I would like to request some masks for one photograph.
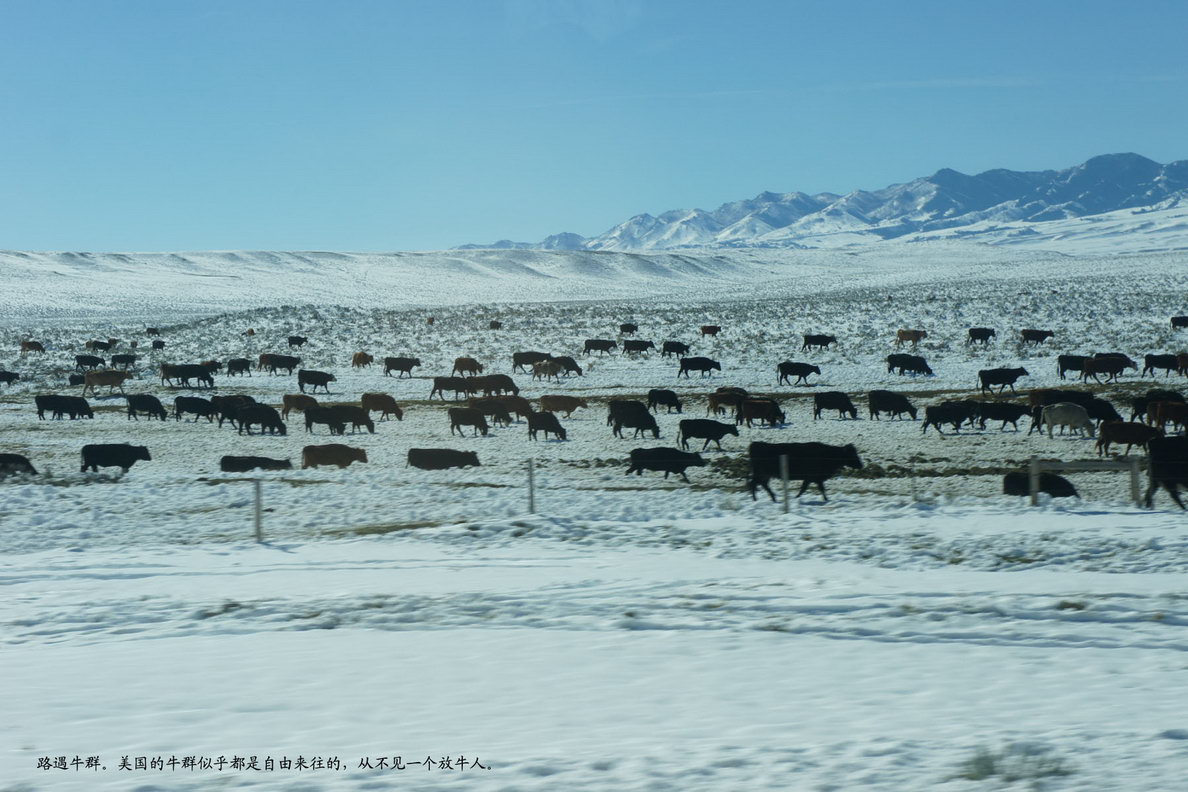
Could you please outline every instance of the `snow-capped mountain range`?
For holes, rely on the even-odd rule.
[[[995,244],[1037,243],[1101,232],[1098,222],[1077,220],[1109,215],[1118,231],[1127,231],[1132,224],[1139,233],[1183,228],[1188,192],[1188,159],[1162,164],[1133,153],[1101,155],[1068,169],[1023,172],[996,168],[973,176],[945,168],[927,177],[873,191],[854,191],[844,195],[764,192],[753,198],[726,203],[711,211],[699,209],[672,210],[656,216],[641,213],[593,238],[570,233],[555,234],[535,244],[503,240],[490,245],[464,245],[461,249],[514,249],[638,251],[686,248],[811,248],[855,245],[893,239],[916,240],[958,237]],[[1148,248],[1171,249],[1186,246],[1183,233],[1164,234]]]

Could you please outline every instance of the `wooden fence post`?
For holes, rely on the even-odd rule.
[[[1130,482],[1131,496],[1136,506],[1142,508],[1142,502],[1140,494],[1140,485],[1139,460],[1136,458],[1130,458]]]
[[[528,487],[528,511],[531,515],[535,513],[534,458],[529,458],[527,465]]]
[[[783,505],[783,513],[787,514],[789,511],[789,484],[788,455],[781,455],[779,459]]]
[[[1029,484],[1030,506],[1038,506],[1038,495],[1040,484],[1040,465],[1039,458],[1033,455],[1029,461]]]
[[[255,538],[258,543],[263,542],[262,529],[262,482],[258,479],[253,479],[255,499],[254,513],[255,533]]]

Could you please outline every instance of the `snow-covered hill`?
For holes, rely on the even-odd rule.
[[[919,240],[938,236],[957,236],[991,244],[1036,245],[1069,253],[1181,249],[1188,246],[1188,237],[1183,233],[1184,199],[1188,194],[1188,159],[1164,165],[1133,153],[1096,156],[1080,165],[1062,170],[1019,172],[999,168],[971,176],[946,167],[927,177],[873,191],[857,190],[844,195],[764,192],[752,199],[729,202],[712,211],[689,209],[638,215],[591,239],[570,233],[554,235],[539,243],[502,241],[488,247],[500,249],[551,249],[637,251],[689,248],[758,247],[795,248],[853,246],[895,239]],[[1095,219],[1105,215],[1112,230],[1106,243]]]

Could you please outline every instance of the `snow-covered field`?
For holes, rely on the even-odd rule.
[[[0,453],[25,453],[44,475],[0,482],[0,673],[7,684],[0,728],[0,790],[237,788],[567,790],[936,789],[1175,790],[1188,767],[1186,517],[1159,494],[1154,512],[1134,508],[1123,473],[1069,474],[1085,498],[1048,500],[1036,509],[1001,493],[1001,475],[1031,457],[1093,459],[1093,440],[988,429],[921,436],[919,422],[868,420],[865,393],[877,387],[906,392],[918,406],[975,396],[979,368],[1026,366],[1019,390],[1057,385],[1056,354],[1179,352],[1188,348],[1167,317],[1188,312],[1188,266],[1178,253],[1096,259],[937,242],[858,251],[750,251],[705,255],[454,251],[446,254],[0,254],[0,367],[23,375],[0,392]],[[363,391],[391,392],[407,413],[367,434],[309,438],[297,413],[286,437],[238,436],[230,426],[125,419],[122,397],[97,398],[94,421],[37,421],[34,394],[64,392],[73,359],[88,338],[146,339],[143,324],[161,326],[166,350],[143,350],[131,392],[192,395],[160,386],[156,364],[287,352],[286,335],[309,335],[302,365],[336,374],[328,401],[356,401]],[[428,400],[432,375],[448,374],[455,356],[476,356],[491,373],[511,373],[511,352],[530,349],[577,356],[586,373],[547,385],[513,373],[527,397],[566,392],[591,401],[564,423],[569,441],[529,441],[523,422],[478,438],[450,436],[444,403]],[[705,415],[705,394],[726,383],[785,400],[786,428],[742,428],[683,481],[622,475],[630,448],[674,445],[678,419]],[[788,510],[741,491],[744,451],[751,440],[855,443],[866,467],[830,482],[828,503],[811,491]],[[224,453],[292,458],[308,443],[342,442],[367,449],[368,465],[263,473],[265,545],[252,542],[252,486],[217,470]],[[579,355],[584,338],[613,338],[621,321],[640,324],[639,339],[683,341],[723,366],[711,379],[679,379],[673,358]],[[604,420],[608,398],[641,398],[652,387],[674,388],[685,401],[685,415],[660,415],[661,440],[614,439]],[[137,442],[154,455],[123,476],[78,473],[78,448],[92,442]],[[897,327],[927,329],[919,349],[937,375],[912,379],[885,372]],[[482,467],[427,473],[403,466],[408,447],[476,449]],[[217,393],[246,393],[276,405],[296,380],[254,371],[252,378],[217,378]],[[420,356],[414,379],[384,378],[381,368],[351,370],[351,353]],[[812,394],[829,389],[852,395],[861,420],[811,419]],[[273,757],[276,770],[182,768],[185,757]],[[1118,385],[1092,386],[1129,418],[1128,400],[1153,386],[1129,370]],[[808,387],[776,385],[775,365],[785,359],[820,365]],[[410,762],[466,755],[468,769],[377,769],[378,756]],[[177,769],[117,770],[122,757],[178,758]],[[1016,344],[1019,328],[1054,329],[1056,338],[1036,350]],[[343,769],[279,769],[297,757],[338,757]],[[832,333],[840,343],[826,351],[800,352],[802,333]],[[999,339],[986,348],[965,345],[966,327],[995,326]],[[535,459],[537,515],[527,514],[526,460]],[[18,356],[20,338],[43,340],[47,354]],[[721,324],[719,337],[702,339],[699,325]],[[71,770],[37,769],[62,756]]]

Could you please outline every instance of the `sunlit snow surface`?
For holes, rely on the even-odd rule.
[[[1188,259],[1173,253],[1096,258],[936,243],[854,250],[652,255],[466,251],[437,254],[0,254],[1,366],[26,378],[0,391],[0,453],[26,453],[46,476],[0,483],[0,676],[5,682],[0,734],[0,790],[116,789],[847,790],[1167,790],[1181,788],[1188,759],[1187,518],[1160,493],[1153,512],[1131,506],[1124,473],[1070,474],[1085,500],[1053,500],[1034,509],[1001,493],[1001,472],[1035,455],[1072,460],[1094,457],[1092,440],[998,430],[921,435],[919,422],[868,420],[866,390],[901,389],[921,406],[973,395],[979,368],[1027,366],[1020,390],[1057,384],[1056,354],[1179,352],[1188,346],[1167,317],[1188,312]],[[144,324],[161,326],[166,350],[140,350],[142,375],[128,389],[174,399],[153,374],[155,364],[287,352],[286,335],[309,335],[303,365],[337,374],[330,402],[382,390],[406,406],[405,420],[342,439],[307,435],[297,413],[286,437],[239,436],[229,426],[125,419],[121,397],[94,399],[95,421],[37,421],[34,394],[78,392],[64,383],[84,340],[112,336],[148,344]],[[427,402],[433,374],[448,374],[455,356],[474,355],[496,373],[511,373],[511,352],[530,349],[578,356],[586,375],[547,385],[513,373],[527,397],[560,392],[589,397],[592,407],[564,420],[570,441],[529,442],[523,422],[481,438],[449,436],[444,406]],[[786,398],[787,428],[743,428],[683,481],[622,475],[630,448],[674,444],[678,419],[705,416],[705,393],[724,383]],[[828,504],[812,491],[789,509],[742,493],[739,460],[750,440],[854,442],[867,468],[830,482]],[[263,474],[265,545],[251,542],[251,486],[217,470],[223,453],[299,458],[302,445],[334,441],[366,448],[369,465]],[[620,322],[637,321],[642,339],[684,341],[723,365],[711,380],[677,380],[673,358],[581,357],[584,338],[615,338]],[[677,389],[686,415],[660,415],[661,440],[616,440],[604,422],[607,397],[641,398],[650,387]],[[122,757],[336,757],[344,770],[116,770]],[[124,476],[77,473],[83,443],[143,442],[154,455]],[[920,348],[937,376],[913,379],[885,372],[897,327],[928,329]],[[428,473],[404,467],[408,447],[476,449],[482,468]],[[360,759],[401,756],[405,762],[463,754],[491,770],[363,770]],[[243,392],[277,405],[296,379],[253,372],[253,378],[217,378],[218,393]],[[420,356],[413,380],[349,368],[351,353]],[[811,394],[828,389],[850,393],[861,420],[811,419]],[[820,365],[810,387],[776,386],[774,365],[790,358]],[[1129,370],[1120,385],[1096,387],[1129,417],[1128,398],[1153,386]],[[105,771],[37,770],[38,758],[99,756]],[[982,781],[969,778],[978,749],[1012,756]],[[965,345],[967,326],[995,326],[1000,338],[986,350]],[[1042,349],[1022,349],[1015,339],[1025,326],[1057,331]],[[838,347],[801,353],[802,333],[836,334]],[[527,515],[525,460],[536,459],[537,515]],[[17,355],[22,337],[45,341],[46,356]],[[721,336],[703,340],[699,325],[721,324]]]

